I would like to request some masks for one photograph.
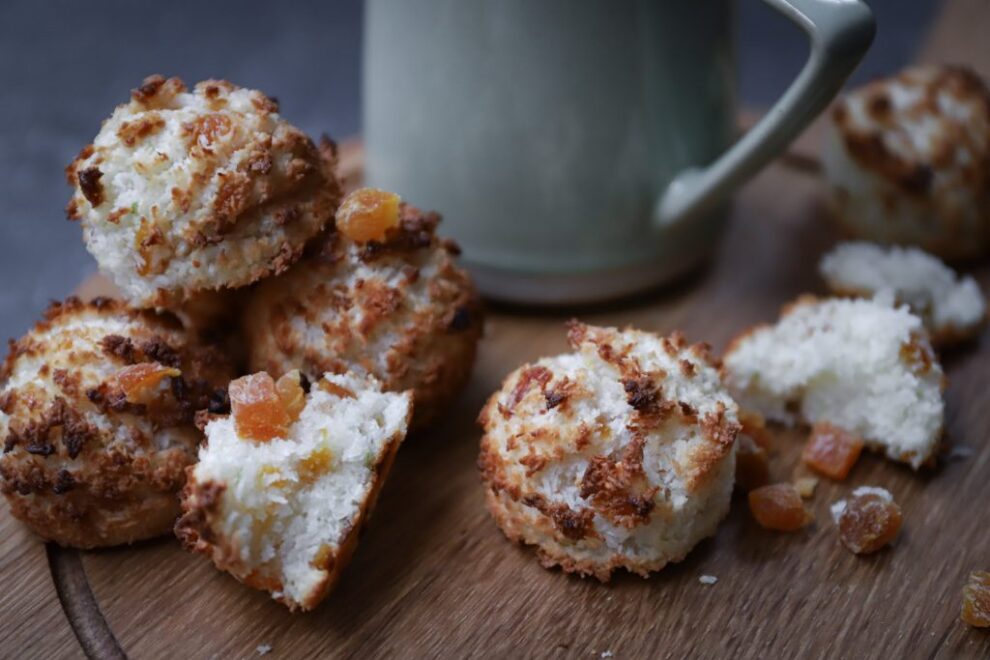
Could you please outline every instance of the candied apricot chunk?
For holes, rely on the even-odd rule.
[[[251,439],[265,441],[278,437],[285,437],[292,421],[276,389],[275,383],[271,376],[263,372],[238,378],[229,384],[228,391],[235,428],[240,436]]]
[[[748,410],[740,409],[738,416],[739,421],[742,427],[741,433],[750,437],[759,447],[770,453],[773,449],[770,435],[766,428],[766,423],[764,417],[758,412]]]
[[[299,370],[294,370],[278,378],[275,386],[279,397],[291,423],[296,421],[305,406],[305,393],[301,384],[301,376]]]
[[[320,477],[325,475],[330,471],[333,460],[333,455],[329,447],[324,446],[314,450],[308,455],[299,461],[297,465],[297,469],[300,481],[305,484],[310,484],[316,481]]]
[[[855,554],[868,554],[876,552],[893,541],[898,534],[902,524],[902,513],[900,508],[894,501],[889,492],[881,488],[863,487],[855,490],[850,498],[833,505],[832,512],[838,524],[841,543]]]
[[[362,188],[352,192],[345,197],[336,213],[336,225],[338,230],[350,239],[360,243],[372,241],[381,242],[385,240],[388,232],[399,226],[399,211],[400,197],[393,193],[373,188]]]
[[[779,483],[761,487],[749,492],[748,499],[751,511],[758,524],[764,528],[779,531],[795,531],[807,525],[812,519],[811,514],[806,510],[799,494],[793,484],[787,483]]]
[[[741,434],[737,438],[736,471],[736,484],[742,490],[747,492],[765,485],[770,481],[769,462],[766,450],[755,442],[750,436]]]
[[[982,571],[975,571],[970,574],[967,583],[963,589],[963,601],[961,611],[961,619],[970,626],[985,628],[990,627],[990,572]]]
[[[148,362],[125,366],[116,373],[116,378],[127,400],[133,403],[140,403],[145,401],[156,386],[166,377],[176,377],[181,375],[181,371],[175,368],[166,367],[157,362]]]
[[[813,427],[802,454],[802,460],[809,467],[823,475],[835,480],[844,480],[859,458],[864,444],[861,437],[834,426],[827,422],[818,422]]]

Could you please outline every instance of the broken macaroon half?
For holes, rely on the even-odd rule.
[[[209,556],[217,567],[249,586],[269,592],[273,598],[293,610],[309,610],[316,606],[332,588],[356,547],[359,532],[369,515],[406,431],[412,411],[412,394],[383,392],[377,379],[350,374],[329,375],[309,385],[296,370],[276,380],[262,372],[236,379],[229,385],[231,415],[202,417],[207,442],[200,450],[198,463],[188,469],[188,480],[182,496],[182,514],[174,530],[187,549]]]
[[[814,424],[822,421],[861,439],[867,448],[884,452],[890,459],[907,463],[916,469],[933,460],[942,434],[944,411],[943,390],[946,380],[920,320],[904,306],[896,307],[878,300],[824,299],[805,296],[786,307],[776,325],[762,325],[742,333],[731,342],[723,358],[722,379],[738,403],[777,422]]]

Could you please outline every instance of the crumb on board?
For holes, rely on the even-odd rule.
[[[612,651],[610,650],[605,650],[607,651],[603,651],[600,655],[601,658],[610,658],[614,655]]]
[[[262,656],[266,655],[272,651],[272,645],[267,643],[263,643],[256,647],[256,651],[258,655]]]
[[[973,456],[975,452],[972,446],[966,445],[953,445],[948,455],[949,460],[964,460]]]
[[[818,479],[814,477],[800,477],[794,480],[794,484],[795,488],[802,499],[809,499],[813,496],[818,483]]]
[[[704,585],[711,585],[715,584],[718,580],[717,576],[707,575],[701,575],[698,579],[699,582]]]

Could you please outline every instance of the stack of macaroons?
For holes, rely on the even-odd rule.
[[[846,95],[835,107],[824,155],[825,172],[830,183],[835,217],[851,236],[883,243],[912,244],[949,259],[970,258],[986,254],[990,246],[990,91],[982,79],[965,68],[942,66],[926,66],[907,69],[892,77],[876,81]]]
[[[194,476],[179,532],[191,548],[233,552],[241,541],[236,530],[223,540],[203,483],[208,478],[238,485],[225,501],[271,503],[294,493],[303,498],[279,509],[279,526],[264,536],[266,547],[284,551],[284,575],[276,562],[256,577],[230,557],[212,557],[241,580],[267,588],[290,607],[312,607],[322,598],[343,567],[411,418],[414,394],[418,421],[425,424],[447,406],[470,374],[483,318],[469,275],[455,264],[457,246],[434,235],[439,216],[400,203],[397,195],[365,188],[342,201],[335,146],[327,139],[318,145],[279,115],[277,104],[263,93],[211,79],[188,90],[179,79],[152,76],[104,122],[96,138],[66,170],[74,191],[67,214],[82,225],[84,242],[125,300],[68,301],[53,306],[35,328],[14,343],[0,374],[0,433],[4,441],[0,484],[14,514],[47,540],[82,549],[127,543],[171,532],[180,512],[180,494],[188,473]],[[264,469],[295,472],[293,488],[271,477],[237,481],[239,455],[275,460]],[[242,336],[251,338],[251,362],[272,370],[279,381],[266,374],[237,380]],[[290,419],[300,423],[269,426],[265,434],[222,434],[246,415],[261,424]],[[315,499],[332,490],[341,497],[322,508]],[[215,435],[208,451],[201,445],[208,420]],[[222,347],[206,342],[215,335],[230,339]],[[233,466],[233,473],[211,473],[215,466]]]

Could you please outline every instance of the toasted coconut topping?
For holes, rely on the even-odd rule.
[[[706,350],[688,346],[682,335],[661,338],[644,332],[595,327],[571,321],[567,337],[575,351],[522,366],[506,378],[500,391],[491,397],[478,419],[485,431],[478,463],[487,490],[488,506],[508,538],[537,546],[543,563],[606,579],[614,568],[622,567],[644,574],[682,558],[699,539],[711,534],[728,507],[734,472],[734,441],[739,429],[735,404],[723,390]]]
[[[15,514],[46,538],[67,545],[89,548],[128,542],[165,533],[177,512],[176,493],[182,484],[184,467],[192,461],[199,436],[192,422],[196,410],[207,406],[216,384],[229,378],[230,368],[219,350],[193,340],[172,317],[130,310],[120,302],[99,298],[88,304],[73,297],[49,307],[43,320],[21,339],[12,343],[0,375],[0,430],[4,451],[0,464],[1,487]],[[173,366],[166,366],[156,359],[165,357]]]
[[[458,267],[443,241],[433,233],[440,216],[403,204],[398,209],[399,225],[388,232],[384,241],[358,242],[337,231],[325,236],[319,251],[281,277],[263,282],[243,313],[252,369],[278,375],[297,368],[315,382],[324,372],[339,373],[347,371],[373,374],[391,391],[415,390],[417,427],[429,422],[459,391],[470,370],[483,323],[480,302],[467,273]]]
[[[990,91],[979,77],[963,67],[925,66],[907,69],[893,77],[875,81],[849,94],[837,103],[832,114],[832,129],[826,144],[824,165],[833,189],[836,216],[851,235],[887,243],[916,244],[938,254],[954,258],[976,256],[990,248]]]
[[[118,107],[89,147],[66,169],[69,181],[77,190],[68,208],[70,217],[82,220],[85,243],[102,267],[133,303],[145,306],[175,306],[200,292],[244,286],[273,273],[282,272],[301,255],[306,244],[329,224],[340,196],[332,151],[322,152],[311,140],[277,114],[277,106],[259,91],[240,88],[225,81],[203,81],[188,92],[180,80],[153,76],[132,93],[131,101]]]

